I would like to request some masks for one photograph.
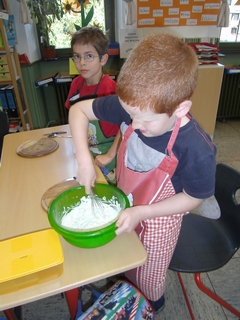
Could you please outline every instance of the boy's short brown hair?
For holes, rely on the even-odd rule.
[[[166,113],[171,116],[179,104],[185,100],[190,99],[197,84],[198,66],[198,60],[196,55],[192,48],[185,43],[180,39],[169,34],[159,33],[147,37],[140,42],[133,50],[125,63],[121,69],[117,81],[117,93],[120,99],[129,105],[138,107],[142,110],[143,109],[149,108],[156,113]]]
[[[104,34],[102,30],[97,27],[84,27],[72,35],[71,46],[72,51],[75,44],[85,45],[86,44],[90,44],[95,48],[99,55],[103,55],[108,53],[108,48],[109,40],[108,36]]]

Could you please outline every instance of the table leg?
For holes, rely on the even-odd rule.
[[[14,309],[8,309],[3,311],[8,320],[19,320],[16,315],[14,311]]]
[[[78,302],[79,288],[76,288],[65,292],[65,295],[67,302],[71,317],[72,320],[74,320],[76,316],[78,309]]]

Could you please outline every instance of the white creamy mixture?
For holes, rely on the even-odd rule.
[[[67,207],[64,212],[61,223],[62,226],[72,229],[89,229],[96,228],[102,226],[115,219],[118,215],[121,210],[120,204],[117,202],[116,197],[112,197],[109,201],[105,198],[97,200],[101,202],[103,207],[103,211],[96,206],[92,206],[92,201],[90,196],[87,197],[82,197],[80,202],[73,207]]]

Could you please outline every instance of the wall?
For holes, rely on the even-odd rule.
[[[40,72],[39,63],[35,63],[30,66],[24,66],[21,68],[24,84],[27,97],[29,106],[30,113],[32,118],[33,126],[35,129],[45,127],[48,121],[48,119],[44,110],[44,106],[42,94],[40,91],[36,89],[35,85],[35,81],[39,76]]]
[[[30,110],[32,116],[33,126],[35,129],[45,127],[52,125],[58,125],[58,116],[55,93],[54,87],[52,83],[46,85],[41,87],[36,86],[35,82],[41,78],[50,74],[54,72],[62,72],[68,70],[68,60],[55,61],[51,62],[40,60],[28,66],[23,66],[21,67],[23,77]]]

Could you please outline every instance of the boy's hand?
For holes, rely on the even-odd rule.
[[[84,165],[78,164],[77,172],[77,176],[76,180],[82,185],[85,186],[85,190],[86,194],[90,194],[92,186],[93,187],[94,187],[97,176],[95,168],[92,162],[92,160],[88,165]]]
[[[107,152],[106,154],[98,155],[95,159],[95,163],[100,167],[104,167],[112,161],[112,157],[109,156]]]
[[[119,235],[124,232],[128,232],[129,233],[133,231],[139,223],[141,221],[139,212],[139,207],[138,206],[134,207],[128,208],[122,212],[119,218],[116,223],[116,225],[118,228],[116,231],[116,235]]]

